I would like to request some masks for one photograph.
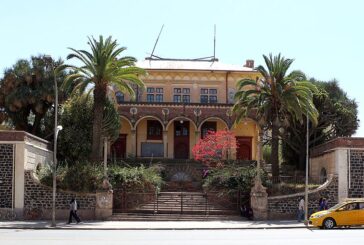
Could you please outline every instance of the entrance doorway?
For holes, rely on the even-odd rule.
[[[175,121],[174,124],[174,158],[179,159],[188,159],[189,157],[189,121]]]
[[[111,149],[111,153],[112,157],[114,157],[118,159],[122,158],[126,158],[126,142],[127,134],[120,134],[118,139],[112,144]]]
[[[237,145],[236,156],[237,160],[251,160],[252,158],[252,137],[248,137],[238,136],[236,138],[238,146]]]

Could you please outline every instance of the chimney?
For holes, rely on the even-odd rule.
[[[254,60],[248,59],[246,61],[246,65],[245,63],[244,67],[253,68],[254,68]]]

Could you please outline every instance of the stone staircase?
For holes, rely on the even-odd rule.
[[[140,205],[126,213],[114,213],[112,217],[108,220],[156,220],[160,221],[183,220],[241,220],[238,211],[232,209],[222,205],[217,204],[208,198],[205,193],[201,192],[160,192],[156,200]]]

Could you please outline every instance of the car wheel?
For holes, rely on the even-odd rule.
[[[331,218],[328,218],[324,220],[323,225],[325,229],[331,229],[335,227],[336,225],[335,220]]]

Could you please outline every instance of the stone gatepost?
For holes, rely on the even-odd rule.
[[[107,191],[109,192],[97,192],[96,195],[96,199],[95,218],[98,220],[102,220],[112,216],[113,206],[113,195],[112,191]]]
[[[252,189],[250,194],[251,196],[251,207],[253,211],[254,219],[257,220],[267,220],[268,218],[268,195],[266,191],[266,189],[262,184],[260,179],[259,177],[255,179],[255,183]]]

